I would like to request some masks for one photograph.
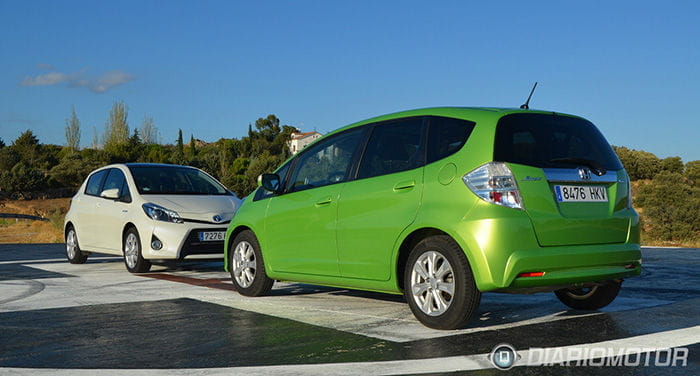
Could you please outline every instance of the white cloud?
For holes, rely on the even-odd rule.
[[[58,72],[51,72],[34,76],[26,76],[20,83],[21,86],[47,86],[61,84],[65,84],[69,87],[86,88],[95,93],[103,93],[116,86],[127,83],[136,79],[135,75],[119,70],[115,70],[106,72],[96,77],[92,77],[85,74],[84,71],[69,74]],[[47,64],[41,64],[37,66],[43,66],[48,69],[51,67]]]
[[[121,71],[111,71],[105,73],[98,77],[92,82],[90,86],[90,90],[96,93],[101,93],[105,92],[113,87],[135,80],[136,78],[135,76],[129,73]]]
[[[66,74],[57,72],[51,72],[46,74],[38,75],[33,77],[27,76],[20,84],[23,86],[45,86],[59,84],[70,80],[70,76]]]

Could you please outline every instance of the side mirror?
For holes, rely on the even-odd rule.
[[[260,185],[266,190],[275,193],[280,193],[281,189],[281,180],[279,176],[280,175],[267,173],[259,176],[258,180]]]
[[[116,200],[120,198],[119,193],[119,188],[113,188],[111,189],[103,190],[99,197],[102,197],[108,199]]]

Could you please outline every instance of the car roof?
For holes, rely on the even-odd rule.
[[[121,165],[123,165],[129,167],[156,167],[177,168],[187,168],[196,169],[195,167],[182,165],[169,164],[159,163],[125,163]]]
[[[565,116],[577,116],[568,114],[544,110],[497,107],[453,107],[445,106],[441,107],[431,107],[402,111],[374,117],[347,125],[332,131],[323,137],[359,126],[371,123],[396,119],[414,116],[440,116],[457,118],[478,122],[490,122],[493,124],[501,117],[514,113],[526,113],[555,114]]]

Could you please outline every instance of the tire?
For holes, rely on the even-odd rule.
[[[77,234],[73,226],[69,225],[66,232],[66,236],[65,240],[66,244],[66,254],[68,261],[72,264],[81,264],[85,263],[87,259],[89,254],[80,250],[80,247],[78,241]]]
[[[252,231],[246,230],[236,236],[230,248],[230,263],[229,268],[233,284],[239,293],[245,296],[260,296],[267,295],[271,289],[274,281],[266,275],[264,263],[258,240]]]
[[[613,301],[619,293],[621,286],[621,281],[609,281],[592,287],[563,289],[555,291],[555,294],[561,302],[573,309],[586,310],[596,310],[605,307]]]
[[[462,328],[470,321],[480,302],[481,294],[476,286],[471,268],[463,251],[449,236],[441,235],[426,238],[419,242],[412,250],[408,258],[404,274],[404,295],[414,315],[421,323],[430,328],[448,330]]]
[[[132,273],[144,273],[149,271],[151,267],[151,262],[143,258],[142,254],[140,238],[137,230],[133,226],[126,231],[123,240],[123,250],[125,266],[128,271]]]

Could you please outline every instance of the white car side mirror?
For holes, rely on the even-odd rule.
[[[113,200],[119,199],[119,189],[117,188],[113,188],[111,189],[103,190],[99,197],[101,197],[109,199],[115,199]]]

